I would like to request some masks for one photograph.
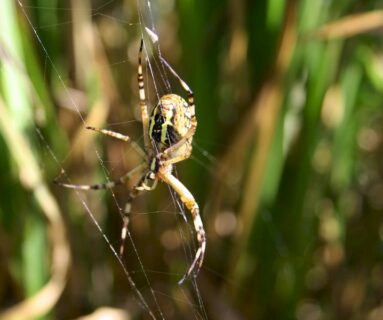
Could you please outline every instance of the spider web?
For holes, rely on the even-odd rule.
[[[136,304],[140,306],[147,317],[154,319],[165,319],[174,317],[169,314],[169,303],[175,305],[182,305],[189,318],[202,319],[207,319],[204,303],[197,284],[197,280],[193,279],[181,286],[177,286],[177,280],[172,284],[167,284],[171,289],[165,290],[153,285],[152,274],[161,273],[168,278],[175,278],[169,272],[157,269],[155,264],[148,266],[149,262],[145,261],[135,239],[135,235],[128,230],[127,242],[125,248],[126,256],[121,259],[116,249],[119,245],[119,233],[113,234],[107,232],[102,224],[98,213],[92,202],[85,193],[78,190],[71,190],[84,209],[111,252],[123,273],[135,297]],[[148,89],[151,81],[155,95],[150,95],[151,90],[147,90],[147,98],[150,106],[165,93],[173,92],[172,82],[162,61],[163,56],[160,47],[161,42],[156,27],[153,5],[153,0],[137,0],[137,9],[138,22],[125,20],[117,15],[106,15],[100,11],[106,7],[115,4],[116,0],[111,0],[92,10],[92,16],[102,15],[108,18],[128,26],[129,32],[138,32],[144,39],[144,52],[146,59],[145,85]],[[196,250],[193,231],[188,214],[173,191],[169,187],[169,195],[168,206],[165,210],[145,212],[145,215],[159,215],[158,220],[167,212],[177,220],[177,228],[182,244],[186,266],[192,262]],[[46,62],[53,70],[53,76],[62,88],[67,99],[70,103],[70,107],[74,109],[84,128],[88,125],[74,94],[65,81],[61,70],[57,68],[56,63],[49,52],[40,35],[40,29],[32,19],[29,12],[30,8],[24,0],[18,0],[19,6],[28,23],[45,58]],[[73,176],[66,173],[64,161],[58,158],[53,146],[49,144],[43,133],[36,127],[37,134],[57,167],[61,172],[60,177],[71,184]],[[111,174],[109,164],[107,165],[97,147],[93,146],[93,153],[103,173],[103,178],[106,182],[111,180]],[[119,198],[114,190],[110,190],[111,197],[115,206],[119,212],[123,211]],[[114,62],[113,65],[128,63],[127,59]],[[133,270],[131,260],[135,260],[138,269]],[[63,7],[59,10],[76,10],[68,7]],[[148,197],[153,196],[153,191],[145,196]],[[102,199],[100,195],[96,196],[100,202]],[[131,225],[136,221],[133,215]],[[202,149],[203,156],[209,157]],[[132,294],[126,290],[127,296]],[[43,8],[39,9],[50,10],[50,8]],[[175,275],[181,279],[182,275]],[[170,291],[177,293],[170,295]],[[132,214],[143,215],[136,212]],[[49,30],[49,25],[44,27]],[[121,124],[127,124],[127,120]],[[66,23],[71,24],[71,20]],[[199,159],[194,157],[195,161]]]

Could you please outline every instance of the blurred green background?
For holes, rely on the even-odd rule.
[[[39,0],[1,0],[0,27],[0,283],[1,319],[66,319],[89,315],[86,319],[99,319],[106,315],[116,319],[297,319],[302,320],[337,319],[383,319],[383,182],[382,178],[383,90],[383,1],[259,0],[194,1],[190,0],[151,0],[151,11],[144,0],[81,1]],[[103,127],[127,134],[141,145],[142,139],[136,76],[139,40],[146,26],[158,33],[162,55],[191,87],[195,94],[198,125],[192,158],[176,166],[178,177],[194,195],[201,208],[208,244],[204,266],[196,281],[198,287],[189,282],[180,287],[176,284],[190,263],[194,238],[179,212],[176,202],[164,184],[134,202],[130,229],[133,241],[127,240],[123,262],[149,306],[142,307],[121,266],[101,236],[106,236],[115,248],[119,248],[121,223],[118,207],[123,207],[127,189],[81,193],[55,186],[52,180],[91,183],[117,178],[140,162],[136,153],[123,143],[85,130],[85,125]],[[172,92],[184,95],[177,81],[157,67],[159,50],[146,36],[145,43],[152,69],[145,67],[149,106],[155,105],[157,96],[166,93],[166,80],[171,83]],[[103,229],[101,233],[90,218],[91,213]]]

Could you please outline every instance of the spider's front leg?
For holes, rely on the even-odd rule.
[[[159,178],[173,188],[180,198],[182,202],[187,208],[191,213],[195,230],[197,235],[198,248],[195,255],[194,259],[188,270],[181,280],[177,283],[181,284],[189,277],[193,274],[194,278],[198,275],[199,271],[202,266],[206,249],[206,237],[205,232],[199,211],[199,207],[193,196],[187,188],[175,177],[171,173],[166,167],[159,168],[158,174]]]
[[[156,187],[157,183],[157,178],[153,177],[150,170],[142,176],[138,182],[132,189],[129,193],[127,202],[126,202],[124,210],[122,213],[123,226],[121,230],[121,243],[119,253],[121,259],[124,252],[124,246],[125,242],[128,232],[128,227],[130,219],[129,219],[131,211],[132,203],[135,198],[143,192],[152,190]]]
[[[124,210],[121,214],[122,218],[123,226],[121,230],[121,243],[119,253],[120,257],[122,257],[124,252],[124,245],[128,231],[129,218],[131,211],[131,203],[141,192],[145,191],[150,190],[156,186],[157,180],[151,181],[151,184],[149,186],[148,180],[152,180],[147,173],[145,173],[138,182],[129,193],[128,198]],[[119,185],[125,184],[129,180],[135,175],[142,171],[147,170],[147,163],[143,163],[127,173],[121,177],[117,180],[99,184],[82,185],[63,183],[54,179],[54,183],[62,187],[73,189],[82,190],[92,190],[111,189]]]

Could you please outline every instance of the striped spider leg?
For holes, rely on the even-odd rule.
[[[112,189],[120,185],[124,185],[134,176],[147,170],[147,166],[146,162],[144,162],[122,176],[118,179],[113,181],[109,181],[105,183],[88,184],[72,184],[64,183],[54,180],[54,183],[60,186],[67,188],[87,191],[90,190],[101,190]],[[125,205],[124,209],[121,214],[123,222],[123,225],[121,231],[121,243],[119,253],[120,258],[122,258],[124,251],[124,244],[126,239],[128,228],[130,212],[131,212],[131,204],[132,202],[142,190],[149,190],[141,186],[146,182],[141,178],[139,181],[132,189],[129,193]]]
[[[192,140],[196,130],[197,124],[195,113],[194,95],[192,91],[189,87],[163,58],[162,61],[172,74],[179,82],[182,87],[187,93],[187,103],[181,96],[174,94],[168,94],[161,97],[157,105],[153,110],[149,119],[149,136],[154,156],[150,168],[156,178],[168,184],[177,194],[184,205],[191,213],[192,218],[197,237],[198,247],[193,261],[183,278],[179,282],[179,284],[192,275],[196,277],[199,271],[202,266],[206,249],[206,237],[202,221],[200,216],[199,207],[193,196],[190,192],[172,173],[174,164],[184,160],[190,157],[192,150]],[[141,40],[140,56],[143,42]],[[144,90],[143,86],[139,88]]]

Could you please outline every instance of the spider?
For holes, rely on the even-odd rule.
[[[149,116],[144,81],[142,63],[143,39],[141,39],[138,57],[138,86],[144,141],[144,149],[130,139],[130,137],[110,130],[95,128],[88,125],[86,128],[131,144],[131,145],[146,161],[122,176],[117,181],[110,181],[102,184],[82,185],[68,184],[55,181],[59,185],[68,188],[86,190],[110,189],[120,185],[124,184],[136,174],[141,173],[141,177],[130,191],[122,216],[123,224],[121,232],[121,238],[120,257],[122,257],[127,233],[132,201],[142,192],[153,190],[156,186],[158,181],[162,181],[169,185],[177,194],[181,201],[190,212],[193,220],[198,246],[194,259],[187,271],[179,282],[181,284],[192,275],[196,278],[203,263],[206,247],[206,237],[199,211],[199,207],[192,194],[172,173],[173,165],[190,157],[192,150],[192,139],[196,130],[197,122],[195,114],[194,94],[189,87],[163,58],[162,60],[165,65],[187,93],[187,102],[181,96],[174,94],[167,94],[161,97]]]

